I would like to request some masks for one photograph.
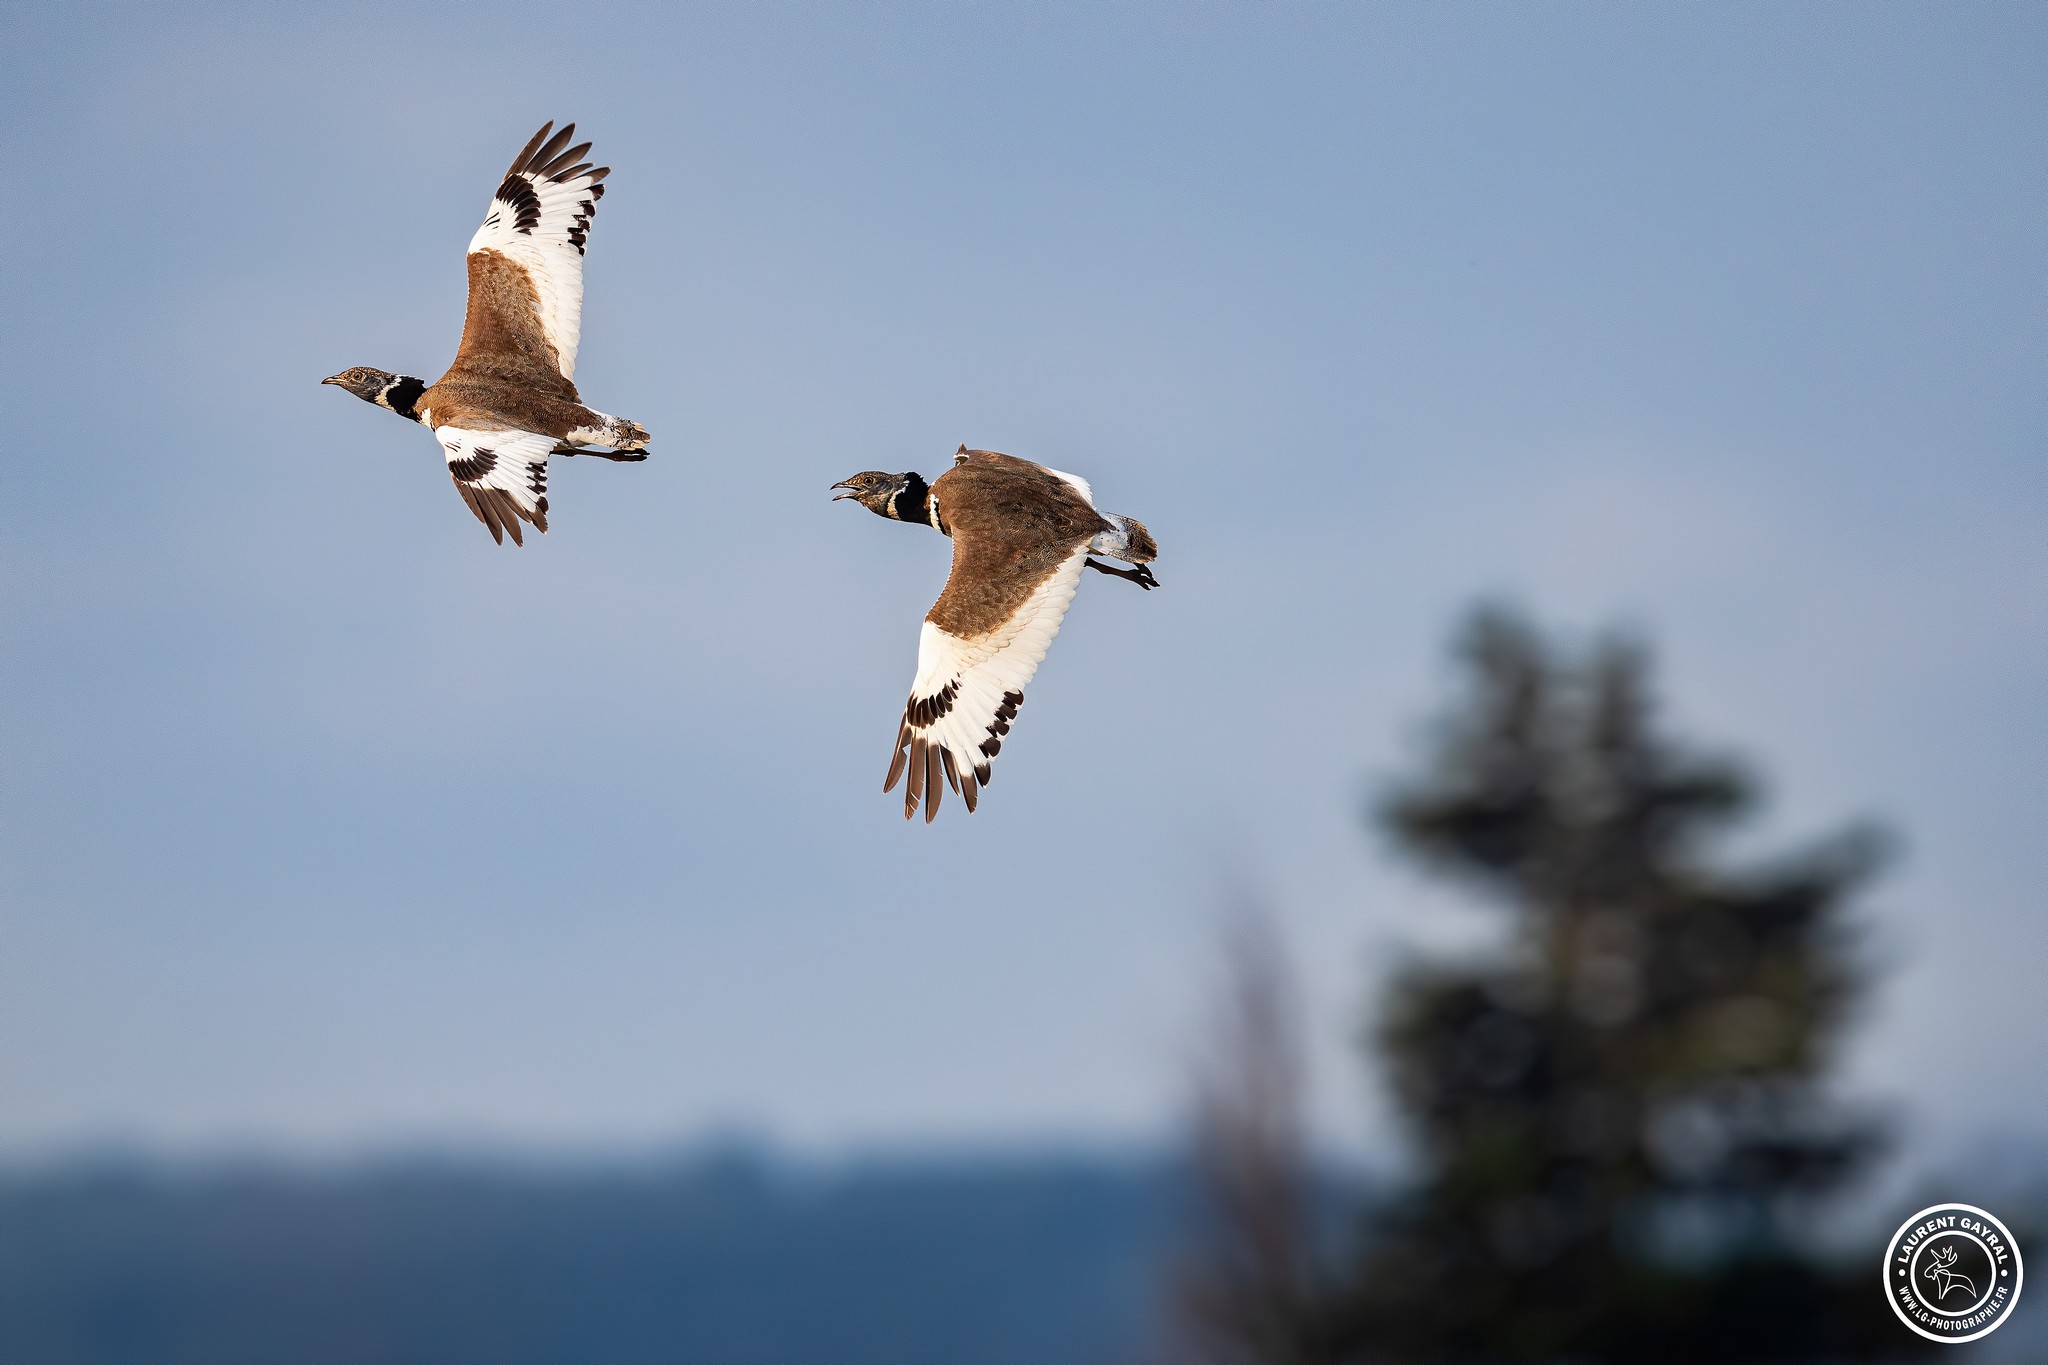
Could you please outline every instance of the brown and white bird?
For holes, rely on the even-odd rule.
[[[592,217],[609,169],[582,161],[591,143],[572,145],[574,123],[552,133],[551,121],[537,132],[509,168],[468,248],[468,303],[461,343],[451,368],[435,383],[358,366],[323,380],[434,431],[459,494],[500,545],[506,532],[522,546],[521,521],[547,531],[547,461],[552,454],[592,454],[616,461],[642,461],[650,434],[638,424],[583,406],[573,379],[580,334],[584,252]]]
[[[1086,567],[1134,581],[1147,590],[1158,585],[1148,566],[1158,549],[1146,527],[1134,519],[1098,511],[1085,480],[1020,458],[961,446],[950,469],[929,485],[918,473],[862,472],[832,486],[882,517],[932,526],[953,539],[952,566],[945,588],[922,625],[917,668],[885,784],[885,793],[908,774],[904,816],[910,819],[923,799],[927,824],[934,818],[942,797],[942,775],[973,812],[1029,683],[1063,621]],[[1101,553],[1138,566],[1121,570],[1093,559]]]

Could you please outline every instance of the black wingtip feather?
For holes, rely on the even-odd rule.
[[[906,820],[914,813],[923,794],[926,763],[926,741],[921,735],[912,738],[906,790],[905,807]]]
[[[554,158],[542,173],[549,178],[561,180],[570,178],[576,165],[591,149],[592,144],[586,141]]]
[[[906,724],[900,725],[895,749],[883,790],[885,794],[893,789],[904,773],[908,759],[907,747],[910,740],[910,727]]]
[[[583,160],[593,145],[589,140],[570,147],[577,124],[571,122],[556,130],[551,119],[528,142],[507,172],[508,177],[529,175],[542,179],[562,181],[589,171],[589,166]],[[594,181],[609,173],[609,167],[597,169],[590,177]]]
[[[517,175],[533,155],[544,139],[548,137],[553,127],[552,120],[548,120],[533,136],[514,160],[507,172],[507,176]]]
[[[525,170],[537,172],[539,167],[552,163],[573,136],[575,126],[573,122],[565,125],[558,131],[535,153],[529,158]]]
[[[460,494],[472,512],[491,532],[496,542],[502,545],[502,529],[486,509],[485,505],[468,485],[458,482],[456,485]]]
[[[502,545],[505,534],[509,532],[515,545],[523,547],[522,521],[533,526],[539,533],[546,534],[547,528],[546,514],[548,509],[545,496],[537,497],[535,510],[527,512],[508,491],[492,487],[473,485],[457,480],[455,485],[469,508],[492,533],[495,541]]]

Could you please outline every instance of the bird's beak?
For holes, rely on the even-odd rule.
[[[859,491],[852,479],[833,484],[832,489],[843,489],[847,491],[837,493],[831,500],[836,501],[857,497]]]
[[[342,381],[340,375],[327,377],[320,381],[322,385],[340,385]]]

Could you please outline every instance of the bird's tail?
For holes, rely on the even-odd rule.
[[[581,446],[597,446],[619,451],[639,451],[651,441],[650,433],[636,422],[589,410],[590,421],[572,430],[567,438],[568,443]]]
[[[1097,533],[1089,548],[1094,553],[1106,554],[1133,564],[1144,564],[1158,557],[1158,548],[1149,530],[1136,519],[1103,512],[1103,519],[1110,523],[1111,529]]]

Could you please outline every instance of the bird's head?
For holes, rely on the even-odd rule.
[[[833,500],[854,499],[878,515],[900,520],[922,520],[923,480],[914,473],[891,474],[879,471],[866,471],[852,476],[832,486],[837,491]]]
[[[409,376],[397,375],[371,367],[353,367],[323,380],[323,384],[337,385],[365,401],[384,408],[410,420],[420,420],[417,403],[427,387],[423,381]]]
[[[323,385],[337,385],[367,402],[378,403],[379,397],[401,377],[379,369],[368,367],[352,367],[321,381]]]

